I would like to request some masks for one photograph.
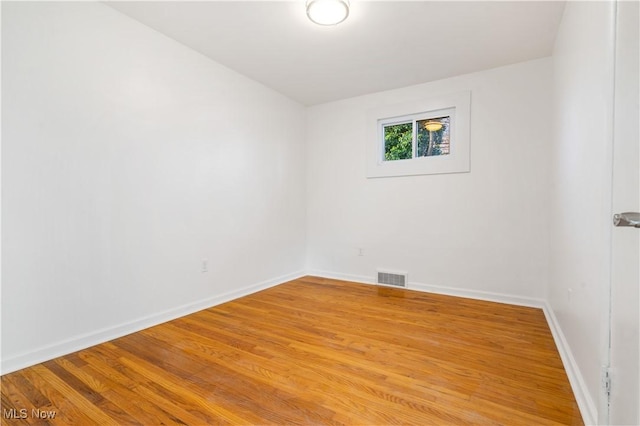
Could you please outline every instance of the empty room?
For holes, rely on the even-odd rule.
[[[1,6],[1,311],[0,366],[1,424],[117,425],[300,424],[529,425],[640,424],[639,311],[640,256],[639,3],[635,1],[379,1],[360,0],[31,2],[2,0]]]

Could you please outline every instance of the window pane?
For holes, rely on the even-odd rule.
[[[408,123],[397,124],[384,126],[384,135],[385,161],[408,159],[412,159],[412,140],[413,126],[412,121]]]
[[[449,116],[417,121],[418,130],[417,133],[417,142],[416,157],[436,156],[443,155],[448,155],[450,151],[450,116]]]

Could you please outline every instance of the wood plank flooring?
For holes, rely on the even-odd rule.
[[[525,425],[582,424],[580,414],[542,310],[312,277],[306,277],[91,348],[3,376],[1,380],[2,424],[110,424],[133,425],[179,424],[320,424],[381,425],[394,424],[439,425],[486,424]]]

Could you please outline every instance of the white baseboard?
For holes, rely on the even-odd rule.
[[[566,372],[583,419],[585,425],[596,425],[598,422],[598,413],[597,406],[588,389],[568,343],[563,333],[559,323],[549,303],[545,302],[543,309],[546,318],[563,363]]]
[[[355,282],[366,284],[374,284],[375,282],[374,277],[346,274],[326,271],[316,270],[307,271],[306,275],[319,277],[324,278]]]
[[[466,289],[443,287],[413,282],[409,282],[407,289],[417,291],[461,297],[542,309],[548,324],[568,377],[575,398],[580,410],[585,425],[596,425],[598,417],[596,405],[590,394],[570,348],[550,305],[546,300],[505,294]],[[375,278],[371,277],[346,274],[325,271],[311,270],[307,274],[326,278],[349,281],[367,284],[375,284]]]
[[[539,308],[541,309],[547,306],[545,300],[511,295],[499,293],[486,292],[475,290],[448,287],[431,285],[413,282],[409,282],[407,289],[417,291],[461,297],[515,305]],[[375,277],[346,274],[319,270],[311,270],[306,274],[325,278],[349,281],[367,284],[375,284]]]
[[[96,345],[187,315],[205,309],[287,282],[306,275],[303,271],[293,273],[278,277],[206,299],[184,305],[138,319],[122,324],[73,337],[69,339],[9,358],[2,360],[0,366],[1,374],[5,374],[40,363]]]
[[[409,289],[418,291],[473,299],[507,304],[521,306],[538,308],[542,309],[545,305],[545,301],[540,299],[518,296],[495,292],[487,292],[476,290],[452,288],[409,282]]]

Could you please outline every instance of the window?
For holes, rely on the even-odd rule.
[[[469,172],[469,125],[470,91],[457,94],[408,104],[385,107],[370,111],[368,115],[367,164],[367,177],[382,177],[431,174]]]
[[[391,161],[443,155],[448,155],[450,151],[450,129],[451,115],[444,116],[416,118],[410,121],[401,120],[401,123],[381,121],[384,142],[384,156],[383,161]]]

